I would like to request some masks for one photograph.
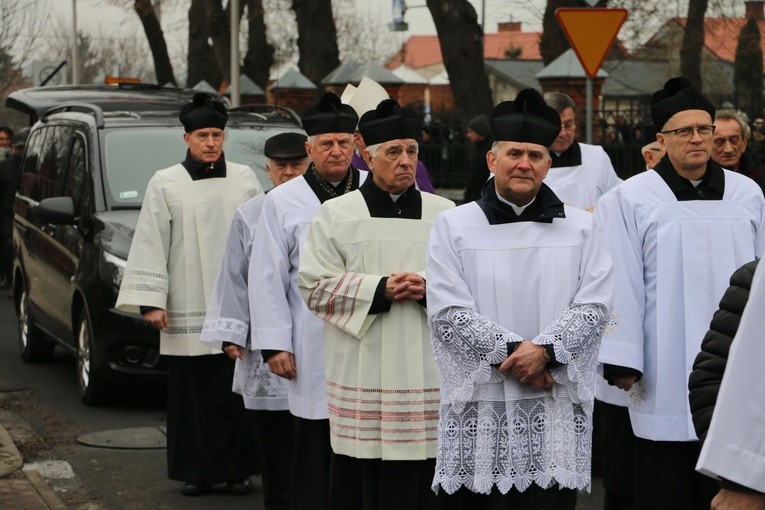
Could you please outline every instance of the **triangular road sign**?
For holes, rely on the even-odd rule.
[[[595,8],[559,8],[554,12],[582,65],[587,75],[591,78],[595,77],[629,12],[625,9]]]

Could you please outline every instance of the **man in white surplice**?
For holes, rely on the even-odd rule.
[[[298,271],[302,250],[311,220],[323,202],[357,189],[368,174],[350,166],[353,150],[353,134],[359,118],[351,106],[343,105],[337,95],[327,92],[317,104],[308,109],[301,118],[308,137],[306,148],[311,162],[305,174],[271,191],[266,195],[253,244],[248,278],[253,346],[261,351],[272,372],[289,380],[288,396],[290,412],[295,416],[295,434],[292,481],[292,509],[327,509],[331,452],[323,352],[324,323],[308,310],[298,288]]]
[[[707,509],[717,489],[715,482],[693,471],[700,452],[688,402],[688,377],[710,319],[729,284],[729,277],[739,266],[759,256],[765,246],[762,228],[765,217],[765,200],[758,186],[750,178],[722,169],[710,159],[715,107],[683,78],[672,78],[651,98],[651,114],[658,132],[657,141],[667,153],[653,170],[634,176],[601,198],[594,212],[613,259],[617,284],[614,302],[615,331],[603,340],[599,359],[608,382],[629,392],[630,419],[635,436],[634,508],[674,509]]]
[[[294,425],[287,403],[287,380],[270,372],[259,351],[253,350],[250,340],[250,315],[247,283],[252,244],[256,227],[266,194],[259,194],[237,209],[232,222],[223,259],[208,307],[200,341],[227,353],[229,357],[236,360],[232,390],[242,395],[262,462],[262,493],[266,510],[289,508],[291,496],[290,484]],[[305,147],[306,136],[301,133],[285,132],[273,136],[266,140],[263,150],[268,174],[275,187],[305,173],[308,163]]]
[[[622,182],[615,172],[610,159],[601,146],[581,143],[575,139],[577,125],[575,111],[575,104],[569,96],[561,92],[549,92],[544,95],[546,102],[557,111],[561,119],[561,125],[557,138],[550,147],[552,162],[551,167],[544,181],[565,204],[592,211],[599,197]]]
[[[193,496],[207,493],[213,483],[227,482],[227,491],[237,494],[249,492],[249,477],[255,470],[254,454],[241,397],[230,392],[234,363],[226,355],[199,342],[206,308],[223,254],[227,233],[235,210],[250,198],[263,192],[254,173],[249,167],[224,160],[224,130],[228,116],[224,105],[201,92],[180,110],[180,118],[185,130],[183,137],[188,147],[186,159],[181,163],[156,172],[148,183],[117,301],[117,309],[142,314],[145,321],[160,330],[160,351],[168,360],[167,458],[169,479],[185,481],[182,494]]]
[[[437,443],[439,380],[433,357],[425,306],[425,254],[432,223],[438,213],[454,206],[452,201],[415,189],[418,142],[423,122],[415,112],[387,99],[360,117],[359,132],[368,145],[364,152],[372,175],[357,191],[324,204],[312,221],[300,266],[299,283],[309,309],[326,322],[324,353],[333,455],[329,505],[335,510],[424,510],[436,508],[436,499],[430,488],[434,472]]]
[[[560,130],[560,117],[534,89],[524,89],[514,101],[497,104],[490,118],[496,142],[486,157],[493,177],[485,184],[481,200],[441,213],[434,225],[429,245],[427,298],[434,349],[442,380],[437,468],[433,484],[445,509],[473,509],[489,501],[493,508],[575,509],[576,491],[590,488],[591,422],[599,341],[608,323],[612,292],[612,265],[596,234],[591,213],[563,204],[542,181],[551,163],[548,149]]]

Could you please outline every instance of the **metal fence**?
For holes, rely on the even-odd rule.
[[[420,145],[420,158],[429,171],[435,187],[441,189],[464,189],[470,172],[469,163],[474,147],[466,137],[460,123],[439,123],[429,126],[429,139],[422,141]],[[640,153],[641,145],[633,136],[627,143],[619,140],[613,145],[605,144],[603,148],[610,158],[618,175],[624,179],[642,171],[644,167],[643,157]]]

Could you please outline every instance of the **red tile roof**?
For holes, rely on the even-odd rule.
[[[539,49],[539,44],[541,36],[540,32],[503,31],[485,35],[484,58],[505,58],[508,50],[520,49],[520,53],[516,58],[522,60],[541,60],[541,55]],[[442,58],[440,44],[436,35],[416,35],[410,37],[404,44],[401,50],[393,56],[386,66],[391,69],[397,67],[403,63],[409,67],[415,69],[442,63]]]
[[[741,31],[747,22],[747,18],[705,18],[705,23],[704,44],[707,50],[722,60],[731,62],[735,62],[735,56],[739,35]],[[765,19],[759,19],[757,22],[761,36],[761,47],[765,55]],[[671,21],[678,24],[684,29],[687,21],[687,18],[675,18]],[[765,61],[762,68],[765,73]]]

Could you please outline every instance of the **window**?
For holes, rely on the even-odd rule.
[[[19,195],[29,197],[35,200],[40,198],[34,196],[34,187],[36,180],[37,169],[40,158],[40,153],[42,149],[46,133],[48,128],[43,128],[35,131],[31,134],[26,146],[26,150],[19,181],[19,186],[18,191]]]
[[[32,197],[36,200],[62,195],[67,148],[74,128],[67,126],[51,126],[48,130],[43,151],[40,156],[40,162],[37,174],[35,191],[39,198]]]
[[[75,135],[70,153],[69,160],[68,169],[65,181],[64,194],[72,198],[74,205],[74,211],[80,211],[80,199],[83,189],[83,184],[87,170],[85,144],[81,135]]]

